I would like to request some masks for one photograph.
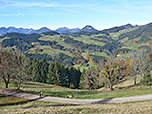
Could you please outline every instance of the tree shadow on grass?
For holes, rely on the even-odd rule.
[[[109,103],[109,101],[110,101],[114,98],[110,98],[106,99],[103,99],[96,102],[90,103],[93,104],[102,104]]]
[[[51,96],[62,97],[66,97],[68,95],[77,96],[81,95],[79,96],[88,95],[92,95],[100,93],[101,92],[95,91],[50,91],[48,92],[46,91],[44,92],[46,96]]]
[[[140,83],[139,83],[135,85],[131,85],[124,87],[119,87],[119,89],[127,89],[136,87],[140,86]]]
[[[34,86],[38,88],[40,87],[41,88],[53,88],[57,86],[53,85],[44,85],[37,83],[30,83],[27,82],[23,84],[27,86],[25,87],[29,87],[30,89],[31,85],[33,87]]]
[[[0,93],[0,98],[8,97],[5,95],[1,95]]]
[[[0,104],[0,107],[4,107],[4,106],[22,105],[22,104],[25,104],[29,102],[37,101],[38,100],[44,98],[44,97],[39,97],[40,98],[30,99],[30,100],[24,100],[24,101],[14,102],[14,103],[4,103],[4,104]],[[12,95],[8,95],[7,97],[13,96]],[[6,96],[5,96],[6,97]]]
[[[34,99],[26,100],[26,99],[23,101],[16,102],[12,103],[8,103],[0,104],[0,107],[11,106],[17,105],[21,105],[31,102],[39,100],[45,98],[44,95],[43,97],[39,97]],[[45,107],[55,107],[68,106],[79,106],[76,104],[51,104],[49,105],[45,105]],[[38,107],[44,107],[42,106],[37,105],[33,106],[34,105],[26,107],[24,108],[27,108],[36,107],[34,108]],[[4,96],[0,96],[0,98],[4,97],[2,98],[6,97],[10,97],[13,95],[5,95],[7,96],[3,95]]]

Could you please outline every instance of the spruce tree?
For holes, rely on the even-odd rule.
[[[77,70],[76,68],[76,74],[75,74],[77,82],[76,80],[76,88],[78,88],[80,83],[81,73],[79,66]]]
[[[71,89],[72,88],[78,88],[80,80],[81,73],[80,70],[75,69],[77,68],[71,67],[70,66],[68,73],[69,71],[68,77],[69,75],[69,81]],[[72,86],[72,87],[71,88],[71,86]]]
[[[69,86],[69,81],[66,68],[65,67],[63,63],[60,67],[60,81],[62,86],[70,87]]]
[[[37,76],[40,75],[39,68],[39,62],[35,57],[32,64],[33,67],[32,72],[32,79],[33,81],[37,81],[37,79],[38,81]]]
[[[56,85],[61,85],[60,80],[59,67],[59,63],[57,62],[55,63],[51,63],[49,64],[49,68],[47,76],[47,83],[50,83]]]
[[[59,62],[56,62],[54,67],[53,72],[55,73],[54,76],[55,79],[54,82],[55,85],[61,85],[60,78],[60,74],[59,70],[60,72],[60,67]]]
[[[48,63],[44,57],[43,60],[39,63],[41,64],[40,68],[41,76],[39,82],[41,82],[46,83],[48,70]]]
[[[34,81],[39,82],[41,82],[41,62],[38,61],[35,67],[36,68],[35,72],[36,72],[34,79]]]
[[[54,75],[55,77],[54,73],[55,74],[54,70],[54,66],[55,64],[50,62],[49,65],[47,77],[47,83],[51,84],[55,84],[54,79],[55,81]]]
[[[80,79],[79,88],[82,88],[80,89],[84,88],[84,81],[85,71],[86,73],[85,69],[83,69]]]

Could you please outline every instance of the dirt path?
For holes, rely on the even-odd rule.
[[[66,98],[50,97],[49,96],[40,98],[38,97],[40,96],[28,93],[18,92],[13,92],[4,90],[0,90],[0,94],[11,96],[19,97],[28,99],[33,100],[43,101],[48,102],[54,102],[63,103],[78,104],[96,104],[111,103],[121,103],[128,102],[139,101],[148,100],[152,100],[152,94],[146,95],[137,96],[127,97],[117,98],[101,99],[70,99]]]

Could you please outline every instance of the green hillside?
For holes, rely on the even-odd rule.
[[[142,26],[134,27],[133,26],[129,27],[124,27],[122,26],[95,32],[87,32],[83,31],[75,33],[70,35],[60,34],[56,32],[53,32],[53,31],[40,34],[28,34],[14,33],[10,33],[4,34],[0,36],[0,40],[3,44],[5,47],[10,48],[16,49],[16,48],[22,51],[26,56],[31,57],[35,57],[39,59],[46,58],[46,60],[51,61],[53,62],[58,61],[65,64],[66,65],[72,65],[76,67],[86,68],[95,65],[106,58],[111,52],[115,52],[116,55],[120,55],[123,57],[130,57],[133,50],[144,49],[151,50],[152,46],[152,23],[146,25]]]

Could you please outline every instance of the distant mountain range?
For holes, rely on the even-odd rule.
[[[14,32],[21,33],[29,34],[32,33],[36,33],[40,34],[44,32],[55,31],[59,33],[66,34],[70,34],[78,32],[97,32],[98,30],[94,28],[90,25],[87,25],[81,29],[80,28],[76,28],[70,29],[66,27],[61,27],[55,30],[52,30],[46,27],[43,27],[37,30],[31,28],[31,29],[18,28],[14,27],[10,27],[6,28],[7,27],[1,27],[0,30],[0,35],[3,34]],[[102,30],[105,32],[109,32],[107,33],[112,32],[118,32],[118,31],[123,29],[130,28],[134,27],[134,26],[130,24],[125,24],[127,25],[118,26],[120,27],[115,27],[108,29]]]
[[[70,34],[75,33],[80,31],[82,29],[76,28],[70,29],[66,27],[62,27],[57,29],[56,28],[56,32],[66,34]]]
[[[31,29],[18,28],[12,27],[4,28],[6,27],[1,27],[0,30],[0,35],[3,34],[10,33],[14,32],[27,34],[34,33],[40,33],[38,34],[45,32],[52,31],[46,27],[43,27],[37,30],[31,28]]]
[[[30,28],[32,29],[28,29],[20,28],[11,27],[5,28],[7,27],[1,27],[0,30],[0,35],[3,34],[14,32],[21,33],[29,34],[32,33],[39,33],[39,34],[44,32],[55,31],[59,33],[64,33],[67,34],[65,33],[71,34],[79,31],[82,29],[76,28],[70,29],[66,27],[62,27],[55,30],[52,30],[46,27],[43,27],[37,30]]]
[[[107,29],[99,31],[89,25],[87,25],[81,29],[77,28],[73,29],[70,29],[66,27],[62,27],[54,31],[45,27],[42,28],[38,30],[18,28],[12,27],[6,28],[4,27],[0,28],[2,33],[7,32],[11,32],[11,31],[15,32],[19,31],[22,32],[22,33],[9,33],[1,35],[0,36],[0,41],[4,46],[5,47],[10,49],[11,48],[14,50],[18,49],[27,56],[30,57],[40,59],[46,58],[47,61],[53,62],[57,61],[66,65],[71,65],[77,68],[79,67],[81,68],[85,68],[90,67],[93,65],[95,65],[101,61],[104,61],[106,57],[108,57],[114,51],[116,55],[120,55],[120,58],[131,57],[133,52],[137,50],[143,49],[149,51],[147,52],[152,52],[152,23],[148,23],[148,24],[140,26],[134,26],[130,24],[128,24]],[[32,33],[43,33],[43,35],[41,34],[22,34],[24,33],[23,32]],[[72,35],[70,34],[73,33]]]
[[[10,33],[13,32],[24,33],[28,34],[34,32],[35,32],[35,30],[31,28],[31,29],[18,28],[12,27],[4,28],[6,27],[1,27],[0,30],[0,34]]]

